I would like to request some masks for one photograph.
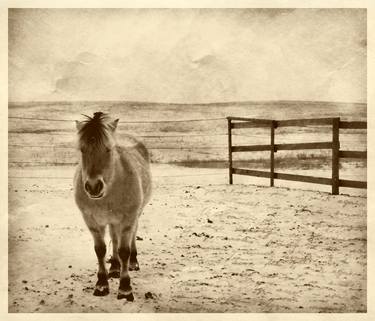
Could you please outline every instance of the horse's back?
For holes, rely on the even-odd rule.
[[[134,154],[135,153],[136,157],[141,156],[142,156],[144,162],[145,161],[148,165],[150,162],[150,156],[148,150],[144,144],[133,136],[128,134],[126,135],[125,136],[125,140],[122,142],[120,147],[121,151],[125,151],[129,153]],[[138,156],[135,152],[138,152]]]
[[[136,143],[132,146],[118,146],[117,149],[120,156],[121,161],[124,167],[130,167],[134,172],[140,179],[143,197],[143,206],[150,200],[152,184],[151,183],[150,160],[149,152],[142,142],[138,141],[133,138]]]
[[[143,143],[138,141],[136,145],[133,147],[144,159],[149,165],[150,162],[150,157],[149,153],[147,149]]]

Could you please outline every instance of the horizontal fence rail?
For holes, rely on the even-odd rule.
[[[275,125],[275,128],[279,127],[300,126],[311,126],[315,125],[320,126],[327,125],[331,125],[334,118],[315,118],[313,119],[296,119],[273,121]],[[272,120],[262,119],[256,119],[240,117],[227,117],[227,121],[243,121],[241,122],[231,123],[231,128],[240,128],[263,127],[268,127],[272,124]],[[367,122],[359,121],[340,121],[340,129],[367,129]]]
[[[355,121],[350,121],[352,122],[346,121],[340,121],[340,128],[343,129],[367,129],[367,122]]]
[[[367,151],[339,151],[339,157],[342,158],[367,158]]]
[[[305,143],[283,144],[274,144],[274,149],[273,149],[275,152],[279,150],[289,150],[312,149],[331,149],[332,147],[332,142],[316,142],[314,143]],[[232,148],[232,152],[237,152],[258,151],[267,151],[272,149],[272,145],[251,145],[249,146],[233,146]]]
[[[349,150],[345,151],[340,150],[340,144],[339,137],[340,129],[367,129],[367,122],[357,121],[340,121],[340,117],[330,118],[298,119],[282,120],[255,119],[242,117],[227,117],[228,125],[228,141],[229,163],[229,183],[233,184],[233,174],[267,178],[270,178],[270,186],[274,186],[274,179],[286,180],[328,185],[332,185],[332,194],[335,195],[339,194],[339,187],[363,188],[367,188],[367,182],[351,180],[339,179],[339,162],[340,158],[352,158],[367,159],[367,151],[353,151]],[[275,172],[275,168],[274,153],[280,150],[300,150],[303,149],[330,149],[332,152],[332,178],[317,177],[282,173]],[[326,142],[315,142],[287,144],[275,144],[275,129],[282,127],[290,127],[293,126],[331,126],[332,130],[332,141]],[[257,151],[270,151],[270,171],[253,170],[233,167],[233,161],[232,154],[239,152],[254,152]],[[260,128],[259,127],[270,128],[270,145],[248,145],[232,146],[232,129],[251,128]]]

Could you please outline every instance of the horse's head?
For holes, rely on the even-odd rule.
[[[76,125],[78,132],[78,147],[81,153],[82,181],[85,191],[91,199],[99,199],[105,196],[108,189],[114,176],[115,154],[115,149],[116,143],[114,135],[118,123],[118,119],[112,121],[107,114],[100,112],[96,112],[93,117],[85,116],[87,119],[83,121],[76,121]]]

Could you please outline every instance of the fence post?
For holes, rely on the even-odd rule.
[[[233,179],[232,160],[232,122],[230,118],[228,116],[227,121],[228,119],[228,156],[229,162],[228,166],[229,170],[229,184],[233,184]]]
[[[338,117],[339,118],[334,118],[332,122],[332,195],[338,195],[339,193],[339,150],[340,146],[339,139],[339,130],[340,118]]]
[[[270,143],[271,147],[270,156],[270,186],[273,187],[274,185],[274,159],[275,145],[274,147],[275,139],[274,140],[276,123],[273,119],[271,122],[270,140],[271,139]]]

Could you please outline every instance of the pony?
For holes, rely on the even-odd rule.
[[[87,119],[80,121],[76,121],[80,159],[74,177],[74,193],[75,201],[93,238],[95,251],[98,262],[97,281],[93,295],[98,296],[104,296],[109,294],[109,287],[108,278],[120,278],[117,298],[129,301],[134,301],[130,279],[128,271],[139,270],[139,264],[137,258],[136,236],[139,216],[150,199],[151,193],[151,179],[149,154],[145,146],[133,137],[134,145],[130,147],[123,147],[117,144],[115,134],[119,119],[112,120],[107,113],[95,112],[92,118],[83,114]],[[109,226],[109,233],[112,241],[113,249],[108,273],[105,265],[106,245],[104,239],[106,226]]]

